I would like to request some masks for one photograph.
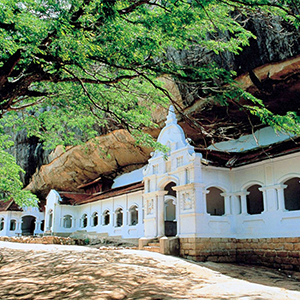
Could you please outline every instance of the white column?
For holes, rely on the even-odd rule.
[[[39,221],[36,217],[35,219],[35,228],[33,234],[34,235],[40,233],[40,219]]]
[[[269,211],[267,197],[267,189],[264,187],[260,188],[257,189],[260,191],[262,191],[263,195],[263,204],[264,208],[263,212],[265,212]]]
[[[157,236],[163,236],[165,235],[164,216],[164,197],[167,193],[167,191],[159,191],[157,192],[156,207],[157,227]]]
[[[16,221],[16,233],[19,233],[17,234],[21,233],[21,230],[22,218],[21,218],[17,220]]]
[[[276,186],[277,193],[278,205],[278,210],[285,211],[284,193],[284,189],[288,186],[283,184],[281,185]]]
[[[176,216],[177,228],[177,232],[176,236],[179,236],[180,234],[180,200],[178,196],[178,191],[176,194]]]
[[[129,210],[125,209],[123,211],[123,224],[124,226],[128,225],[128,220],[127,222],[128,218],[128,211]]]
[[[202,191],[203,195],[203,200],[201,210],[203,214],[207,214],[207,202],[206,195],[209,194],[210,191],[208,190],[204,190]]]
[[[231,200],[232,214],[237,215],[241,214],[242,212],[241,206],[240,195],[235,193],[234,192],[231,196]]]
[[[221,196],[224,197],[225,214],[226,215],[230,215],[231,213],[230,197],[230,194],[226,193],[221,193]]]
[[[241,214],[247,214],[247,200],[246,196],[250,194],[250,192],[245,192],[247,191],[239,193],[237,194],[240,195],[241,199]]]
[[[111,215],[112,220],[111,220],[113,227],[116,227],[116,222],[115,211],[113,211]]]

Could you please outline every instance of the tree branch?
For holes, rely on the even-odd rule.
[[[1,68],[0,71],[0,87],[3,86],[12,72],[14,68],[20,60],[21,58],[21,51],[19,48],[4,64]]]
[[[128,14],[132,12],[138,7],[144,4],[151,4],[151,0],[141,0],[136,2],[130,6],[128,6],[128,7],[118,11],[119,15],[121,15]]]

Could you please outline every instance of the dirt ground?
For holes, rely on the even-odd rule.
[[[178,258],[145,251],[129,250],[101,250],[94,248],[78,246],[43,245],[0,242],[0,250],[2,257],[0,264],[0,299],[111,299],[211,299],[215,300],[236,299],[258,300],[263,299],[300,299],[300,292],[299,273],[289,274],[263,267],[241,266],[231,264],[195,263]]]

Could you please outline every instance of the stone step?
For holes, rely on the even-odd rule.
[[[155,246],[144,246],[144,248],[143,249],[150,252],[155,252],[160,253],[160,248]]]
[[[148,246],[152,246],[151,247],[153,246],[156,247],[160,247],[160,243],[155,243],[151,242],[153,243],[148,243]]]

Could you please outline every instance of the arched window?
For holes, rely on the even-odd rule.
[[[72,216],[70,215],[65,215],[63,218],[63,227],[66,228],[71,228],[72,226]]]
[[[138,224],[138,207],[135,205],[134,205],[130,207],[129,212],[129,225],[134,225]]]
[[[105,210],[103,213],[103,225],[108,225],[110,222],[110,215],[109,210]]]
[[[259,214],[263,212],[264,210],[263,197],[263,193],[258,189],[262,186],[255,184],[257,185],[253,185],[246,190],[250,193],[246,196],[247,202],[247,210],[248,214]]]
[[[291,211],[296,210],[300,210],[300,184],[299,182],[300,178],[292,178],[283,183],[288,186],[284,189],[284,191],[285,209]]]
[[[0,230],[1,232],[4,228],[4,220],[3,216],[0,220]]]
[[[116,219],[116,223],[115,226],[117,227],[121,227],[123,224],[123,210],[120,208],[118,208],[115,212]]]
[[[15,231],[16,227],[16,220],[12,220],[14,219],[10,220],[10,231]]]
[[[176,186],[177,185],[173,182],[168,183],[165,187],[164,190],[165,191],[169,192],[166,194],[174,197],[176,197],[176,191],[172,189],[175,185]]]
[[[92,215],[92,226],[94,227],[98,225],[98,213],[96,212],[95,211]]]
[[[81,226],[82,228],[86,228],[87,226],[87,214],[83,214],[81,218]]]
[[[220,216],[224,214],[225,213],[224,204],[224,199],[222,195],[221,197],[222,190],[219,190],[221,189],[214,187],[212,187],[208,189],[209,193],[206,195],[207,209],[207,213],[211,215],[218,216]]]

